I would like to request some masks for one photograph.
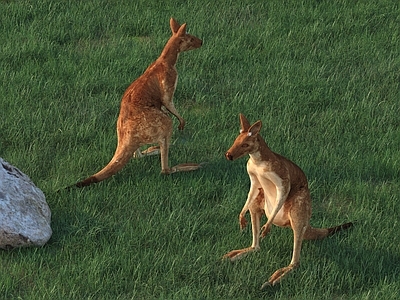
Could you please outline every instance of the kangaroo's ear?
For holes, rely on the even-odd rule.
[[[186,23],[185,23],[183,24],[182,24],[176,33],[178,36],[184,36],[186,33]]]
[[[248,131],[251,136],[257,135],[260,131],[262,126],[262,122],[260,121],[258,121],[252,125],[249,129]]]
[[[242,132],[246,132],[250,127],[250,123],[249,122],[244,115],[240,113],[239,118],[240,116],[240,121],[241,127],[240,131]]]
[[[173,34],[174,34],[179,30],[180,26],[178,22],[173,18],[171,18],[170,21],[170,27]]]

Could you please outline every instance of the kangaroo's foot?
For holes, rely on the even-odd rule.
[[[263,289],[268,286],[273,286],[281,281],[281,279],[289,273],[293,271],[294,269],[298,267],[298,264],[290,264],[289,266],[282,268],[281,268],[274,272],[267,282],[264,283],[261,287],[261,289]]]
[[[181,164],[180,164],[170,168],[168,174],[169,174],[177,172],[184,172],[193,171],[198,169],[202,167],[203,163],[199,164],[193,163],[183,163]]]
[[[140,158],[144,156],[159,155],[160,153],[160,147],[158,146],[152,146],[146,149],[147,150],[140,151],[140,149],[136,150],[134,153],[133,157],[136,158]]]
[[[249,253],[253,252],[258,250],[259,248],[252,247],[248,247],[248,248],[239,249],[237,250],[233,250],[224,255],[222,258],[225,259],[229,258],[231,261],[235,261],[242,258]]]
[[[193,171],[198,169],[202,167],[205,163],[195,164],[197,163],[184,163],[177,165],[168,169],[163,169],[161,172],[161,174],[169,175],[170,174],[178,172],[184,172]]]

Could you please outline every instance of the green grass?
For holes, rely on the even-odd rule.
[[[45,193],[52,212],[53,236],[45,247],[1,251],[0,299],[361,299],[398,299],[400,276],[399,226],[400,154],[400,10],[398,1],[240,1],[180,1],[120,1],[113,3],[99,0],[59,2],[45,0],[35,3],[28,1],[0,1],[0,156],[26,173]],[[240,233],[236,218],[247,196],[249,181],[245,168],[246,158],[230,163],[222,157],[239,132],[238,112],[244,113],[252,122],[261,119],[263,123],[262,135],[273,150],[295,161],[308,174],[313,200],[313,226],[328,226],[358,220],[352,230],[321,241],[303,243],[300,268],[275,287],[259,292],[260,287],[276,269],[289,264],[292,248],[291,230],[276,228],[261,243],[261,250],[234,264],[219,259],[229,250],[251,245],[251,228]],[[186,162],[209,162],[200,171],[161,176],[159,157],[150,157],[132,161],[114,178],[85,189],[55,192],[59,188],[73,183],[97,171],[110,160],[116,145],[115,125],[121,97],[126,88],[159,54],[170,35],[168,19],[172,16],[188,24],[189,32],[203,39],[203,48],[180,55],[177,66],[180,76],[175,96],[175,105],[188,123],[185,130],[178,133],[176,120],[170,155],[170,165]]]

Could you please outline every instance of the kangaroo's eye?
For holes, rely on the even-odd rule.
[[[242,148],[247,148],[249,145],[247,143],[243,143],[245,144],[242,144]]]

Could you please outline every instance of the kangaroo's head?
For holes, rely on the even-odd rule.
[[[259,144],[257,139],[257,135],[258,135],[262,126],[261,120],[256,122],[250,126],[250,124],[243,114],[240,114],[240,122],[241,126],[240,133],[229,150],[226,152],[225,157],[229,160],[234,160],[243,156],[247,154],[251,154],[259,150]]]
[[[202,40],[192,35],[186,33],[186,23],[181,25],[179,25],[179,24],[175,19],[171,18],[170,21],[170,25],[173,36],[174,37],[179,40],[179,52],[187,51],[190,50],[198,48],[202,46]]]

